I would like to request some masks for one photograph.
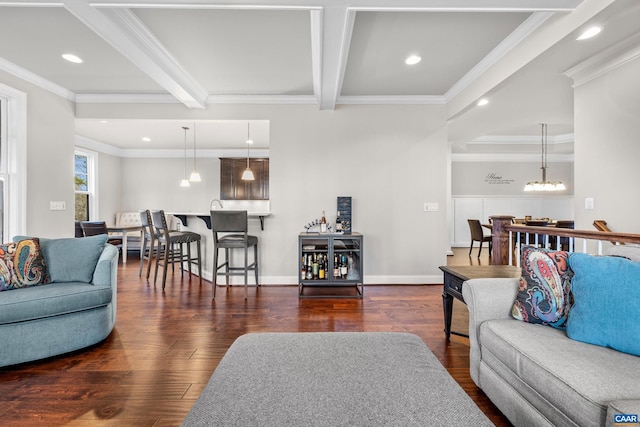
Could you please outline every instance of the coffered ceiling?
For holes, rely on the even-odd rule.
[[[637,33],[638,5],[630,0],[354,0],[349,2],[336,0],[225,1],[199,0],[62,0],[16,1],[0,0],[0,68],[77,102],[175,102],[191,109],[204,109],[212,103],[293,103],[316,104],[319,109],[333,109],[342,104],[446,104],[453,141],[459,144],[487,134],[534,134],[539,121],[550,121],[550,133],[572,133],[571,82],[562,72],[609,45]],[[616,26],[606,26],[603,41],[575,46],[575,34],[591,21],[617,20]],[[83,136],[91,138],[97,135],[99,123],[78,124]],[[488,108],[478,113],[474,104],[480,96],[496,96]],[[137,141],[122,141],[115,130],[108,143],[121,148],[133,147]],[[73,53],[84,60],[80,65],[62,60],[62,53]],[[411,66],[403,62],[411,54],[419,55],[423,61]],[[521,106],[516,120],[504,121],[505,114],[513,118],[513,102]],[[553,104],[554,117],[535,117]],[[170,148],[175,142],[158,139],[158,147]],[[518,104],[524,98],[531,98],[531,105]],[[126,122],[126,131],[131,135],[133,123]]]

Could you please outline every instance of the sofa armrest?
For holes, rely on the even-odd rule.
[[[607,410],[606,427],[612,427],[616,425],[624,425],[624,422],[619,420],[617,421],[613,418],[617,414],[626,414],[639,416],[640,412],[640,399],[634,399],[632,400],[617,400],[609,402]],[[628,425],[633,425],[631,421]],[[638,421],[636,418],[636,424]]]
[[[470,368],[470,374],[474,382],[479,386],[479,368],[481,357],[479,334],[480,325],[487,320],[511,318],[511,310],[518,291],[519,279],[515,278],[489,278],[487,279],[473,279],[463,283],[462,294],[469,311]]]
[[[92,282],[94,285],[105,286],[111,286],[115,289],[117,282],[118,250],[114,245],[106,244],[98,260],[93,276]]]

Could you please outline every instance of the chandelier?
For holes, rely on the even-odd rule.
[[[542,181],[529,181],[524,188],[524,191],[561,191],[566,190],[566,186],[560,181],[547,181],[546,175],[547,167],[547,123],[541,123],[541,134],[542,156],[541,164],[542,176]]]

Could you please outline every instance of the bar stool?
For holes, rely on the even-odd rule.
[[[244,291],[245,301],[247,298],[248,276],[248,271],[253,270],[255,274],[255,278],[256,286],[260,286],[258,279],[258,237],[247,234],[248,230],[247,211],[215,210],[210,211],[211,224],[214,240],[214,251],[213,294],[213,299],[215,299],[218,275],[225,275],[227,288],[228,290],[229,282],[229,277],[235,275],[244,275]],[[244,249],[244,265],[241,267],[230,267],[230,249],[239,249]],[[248,249],[253,246],[254,248],[254,263],[248,264]],[[218,262],[220,249],[225,249],[225,262],[219,265]],[[219,233],[236,233],[234,234],[226,234],[220,237]],[[224,272],[217,272],[224,267]]]
[[[201,235],[193,232],[171,231],[168,227],[165,214],[163,210],[151,211],[153,225],[155,229],[155,236],[157,240],[155,269],[154,276],[154,284],[156,283],[158,272],[158,266],[163,265],[163,275],[162,288],[165,288],[168,264],[172,265],[172,271],[175,271],[175,263],[179,263],[182,277],[184,270],[184,264],[186,261],[190,275],[193,274],[191,265],[194,264],[198,265],[199,280],[202,285],[201,240]],[[195,242],[197,246],[197,257],[191,257],[191,243]],[[186,244],[187,253],[184,254],[183,244]]]
[[[156,253],[156,248],[155,246],[156,240],[151,213],[149,210],[144,210],[140,212],[141,224],[144,230],[143,233],[143,239],[141,243],[139,277],[141,277],[144,260],[148,260],[147,264],[146,279],[149,279],[151,266],[154,257]]]

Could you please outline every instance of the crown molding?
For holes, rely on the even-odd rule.
[[[540,154],[521,154],[511,153],[507,154],[501,153],[451,153],[451,162],[498,162],[521,163],[540,163]],[[574,154],[549,154],[547,160],[548,162],[555,163],[563,162],[570,163],[574,161]]]
[[[540,135],[487,135],[478,138],[467,143],[469,145],[539,145],[541,142]],[[548,145],[554,145],[574,142],[574,134],[562,134],[564,135],[548,136]]]
[[[317,96],[311,95],[210,95],[207,99],[207,104],[318,104]]]
[[[87,103],[122,104],[130,103],[151,104],[181,104],[181,102],[171,95],[167,94],[76,94],[76,103]]]
[[[623,65],[631,61],[640,57],[640,32],[593,56],[579,64],[565,71],[563,74],[568,77],[573,79],[573,88],[578,87]]]
[[[3,58],[0,58],[0,69],[5,71],[10,74],[27,82],[67,99],[71,101],[75,101],[76,97],[75,93],[59,85],[41,77],[40,76],[25,69]]]
[[[167,158],[171,159],[176,158],[181,160],[184,156],[184,149],[155,149],[151,148],[129,149],[124,149],[86,137],[75,135],[75,145],[84,148],[122,158]],[[198,159],[209,158],[218,158],[223,157],[232,158],[237,157],[246,158],[247,151],[244,149],[200,149],[196,150],[196,155]],[[269,158],[270,153],[270,149],[251,149],[250,158]]]
[[[339,104],[359,104],[363,105],[368,104],[373,105],[377,104],[400,105],[443,105],[447,103],[443,96],[425,95],[402,95],[400,96],[342,96],[338,97],[337,102]]]

